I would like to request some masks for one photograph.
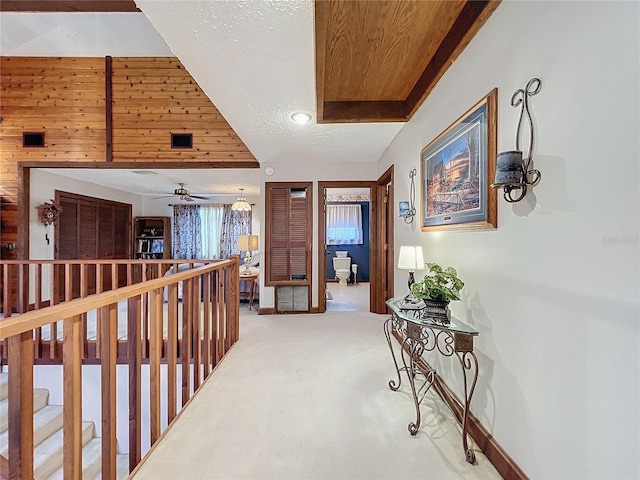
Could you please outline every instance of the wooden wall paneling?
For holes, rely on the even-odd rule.
[[[136,58],[113,58],[113,126],[114,130],[113,161],[177,161],[200,161],[204,160],[229,162],[255,160],[255,158],[177,58],[148,57]],[[193,149],[171,149],[171,132],[188,132],[194,135]],[[209,137],[209,131],[216,131],[216,136]],[[220,141],[221,137],[228,137],[231,141]],[[143,135],[139,134],[138,130],[149,130]],[[132,130],[132,136],[125,133]]]
[[[188,161],[193,168],[229,167],[240,168],[259,168],[258,162],[178,60],[172,57],[120,58],[115,59],[72,57],[0,57],[0,109],[4,115],[0,135],[0,173],[3,182],[0,187],[1,259],[15,259],[22,252],[22,258],[28,258],[28,222],[18,222],[16,218],[28,218],[29,196],[29,169],[35,167],[114,167],[108,152],[109,146],[113,146],[113,159],[118,162],[117,168],[154,168],[160,164],[165,168],[180,168]],[[194,134],[194,149],[170,149],[171,132],[188,132]],[[25,131],[45,133],[45,145],[41,148],[26,148],[22,146],[22,135]],[[5,248],[8,243],[16,244],[17,248],[12,250]],[[113,75],[106,75],[110,61]],[[108,131],[113,135],[112,144],[109,140]],[[113,116],[109,114],[108,107],[114,110]],[[20,170],[27,176],[21,179]],[[112,129],[106,124],[112,120]]]

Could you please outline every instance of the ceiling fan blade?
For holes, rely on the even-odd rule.
[[[188,202],[192,202],[194,201],[192,197],[189,195],[185,195],[184,198],[184,200]]]
[[[195,199],[209,200],[211,198],[207,196],[196,195],[192,195],[190,194],[189,196]]]

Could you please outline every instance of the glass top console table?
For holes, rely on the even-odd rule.
[[[448,357],[455,356],[460,362],[464,383],[464,400],[462,420],[462,443],[466,458],[469,463],[475,463],[475,454],[468,446],[467,436],[469,408],[478,377],[478,361],[473,349],[473,339],[480,332],[452,317],[448,320],[426,317],[424,312],[402,298],[393,298],[385,302],[391,311],[391,317],[384,322],[384,330],[397,374],[397,381],[392,379],[387,383],[394,392],[399,389],[402,381],[401,372],[406,372],[411,390],[416,411],[416,421],[408,423],[408,429],[411,435],[415,435],[419,430],[421,421],[420,404],[425,395],[436,380],[436,371],[422,357],[425,352],[435,352]],[[391,336],[395,336],[400,343],[400,358],[403,366],[399,366]]]

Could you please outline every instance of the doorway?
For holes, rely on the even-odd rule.
[[[320,313],[333,310],[327,306],[329,297],[335,297],[332,288],[341,295],[346,293],[346,299],[335,302],[341,311],[369,311],[373,313],[386,313],[385,300],[393,295],[393,221],[392,190],[393,166],[377,181],[318,181],[319,198],[318,205],[318,309]],[[335,248],[329,248],[327,244],[327,213],[328,195],[334,189],[356,189],[369,192],[369,200],[367,209],[368,219],[368,271],[366,277],[358,264],[357,272],[351,275],[350,282],[339,290],[335,275],[328,266],[332,261],[326,257],[335,257]],[[348,297],[354,298],[350,305]]]

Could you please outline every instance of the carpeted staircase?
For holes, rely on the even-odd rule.
[[[43,389],[34,389],[34,463],[34,476],[36,480],[55,479],[63,479],[62,463],[63,459],[63,406],[48,405],[49,390]],[[83,449],[83,479],[101,479],[101,439],[95,436],[95,430],[93,422],[83,422],[82,427]],[[0,454],[8,459],[8,402],[7,398],[8,386],[8,374],[3,372],[0,376]],[[128,478],[128,455],[120,453],[117,457],[117,464],[118,478]]]

